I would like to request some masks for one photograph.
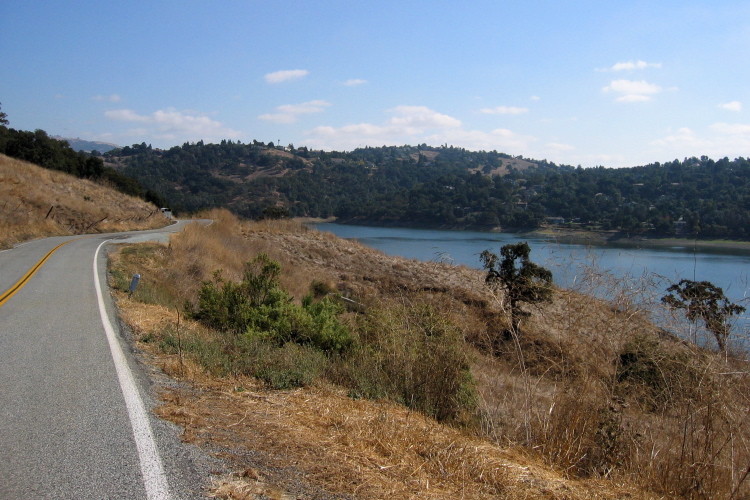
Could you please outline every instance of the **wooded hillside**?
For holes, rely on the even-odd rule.
[[[332,217],[355,223],[454,228],[536,228],[546,224],[585,229],[617,230],[633,234],[747,239],[750,235],[750,161],[744,158],[711,160],[705,156],[623,169],[596,168],[586,169],[511,156],[493,151],[474,152],[452,147],[413,146],[364,148],[348,152],[325,152],[291,147],[283,148],[255,141],[251,144],[228,141],[207,145],[201,141],[162,151],[143,144],[115,150],[105,155],[105,162],[159,194],[178,212],[224,206],[245,217],[279,216]]]

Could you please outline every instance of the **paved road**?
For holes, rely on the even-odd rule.
[[[198,497],[206,463],[198,451],[178,442],[176,428],[151,416],[149,409],[153,404],[148,379],[121,337],[115,320],[111,330],[101,315],[95,280],[97,273],[106,317],[114,318],[114,308],[106,288],[106,264],[101,243],[112,238],[119,242],[160,238],[181,228],[180,224],[156,231],[91,236],[86,238],[64,237],[34,241],[0,253],[0,294],[9,289],[52,249],[61,243],[69,241],[53,253],[40,269],[0,309],[0,498],[118,498],[129,499]]]

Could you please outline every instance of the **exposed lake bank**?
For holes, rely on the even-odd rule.
[[[745,253],[750,253],[750,241],[697,239],[682,237],[664,237],[636,235],[615,231],[591,231],[563,228],[547,227],[530,230],[514,230],[499,228],[486,228],[424,227],[416,225],[390,224],[382,224],[359,221],[339,221],[334,216],[326,219],[318,218],[299,218],[295,219],[307,225],[326,223],[335,223],[376,227],[397,227],[411,229],[425,229],[483,231],[494,233],[505,233],[520,236],[528,235],[533,238],[548,239],[559,243],[598,246],[614,245],[623,247],[684,248],[708,251],[725,251]]]
[[[630,235],[626,233],[613,231],[590,231],[550,228],[542,228],[525,233],[538,237],[552,239],[559,243],[600,246],[611,245],[637,247],[650,247],[654,248],[665,247],[679,247],[700,250],[722,250],[746,252],[750,253],[750,242],[734,240],[709,240],[674,237],[652,237],[640,235]]]

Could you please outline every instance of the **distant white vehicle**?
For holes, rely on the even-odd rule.
[[[172,220],[172,213],[170,208],[161,208],[162,213],[169,219]]]

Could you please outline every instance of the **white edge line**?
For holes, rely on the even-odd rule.
[[[167,500],[171,498],[166,477],[144,405],[122,350],[115,334],[114,329],[106,312],[99,277],[97,265],[98,255],[101,247],[111,240],[107,240],[101,243],[95,252],[93,265],[95,285],[101,319],[107,338],[121,388],[128,412],[139,456],[142,476],[148,499],[160,499]]]

